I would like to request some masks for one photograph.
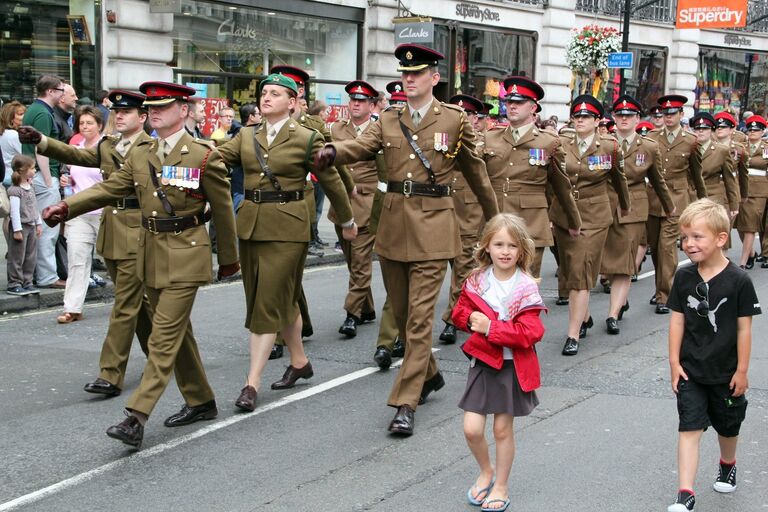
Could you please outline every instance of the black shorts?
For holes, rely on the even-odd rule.
[[[705,430],[711,425],[720,436],[727,437],[734,437],[739,435],[740,427],[744,419],[748,402],[745,395],[738,397],[732,397],[728,383],[708,385],[697,383],[691,380],[686,381],[681,378],[678,384],[677,405],[679,416],[679,432]]]

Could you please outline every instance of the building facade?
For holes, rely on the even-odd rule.
[[[443,100],[459,92],[498,102],[499,80],[510,74],[530,75],[544,86],[543,114],[566,118],[571,94],[565,50],[572,29],[595,23],[621,29],[621,11],[625,0],[502,0],[498,1],[422,0],[170,0],[0,0],[0,55],[7,68],[0,79],[0,99],[32,99],[34,78],[41,73],[55,73],[71,80],[82,98],[100,89],[121,88],[136,89],[141,82],[152,79],[186,83],[196,88],[200,96],[242,104],[257,99],[258,83],[274,64],[290,64],[307,69],[312,77],[310,97],[332,105],[346,102],[342,84],[356,78],[366,78],[378,87],[398,77],[392,52],[401,16],[429,18],[429,44],[446,54],[436,95]],[[649,105],[665,92],[689,96],[689,115],[694,109],[768,112],[768,22],[764,19],[742,30],[675,30],[676,0],[661,0],[633,13],[629,39],[635,66],[626,72],[626,90]],[[768,14],[766,2],[750,2],[750,20]],[[611,70],[606,102],[610,102],[618,85],[618,71]]]

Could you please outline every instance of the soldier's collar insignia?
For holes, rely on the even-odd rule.
[[[185,154],[189,153],[189,149],[188,149],[187,145],[183,145],[180,151],[182,153],[180,154]]]

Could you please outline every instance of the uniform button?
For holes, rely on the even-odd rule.
[[[511,166],[515,165],[511,162],[508,164]]]
[[[408,172],[407,174],[407,178],[412,178],[412,173]]]
[[[414,154],[410,154],[409,157],[411,160],[415,159],[415,155]]]
[[[506,193],[502,194],[505,196],[503,197],[508,197],[508,194]]]
[[[415,135],[415,133],[412,137],[412,138],[414,141],[418,140],[418,135]]]
[[[494,155],[494,152],[492,151],[491,150],[490,155]]]
[[[155,192],[157,191],[153,192],[153,196],[156,197],[158,196],[157,192]]]
[[[152,211],[151,213],[151,217],[152,215],[153,217],[157,215],[157,211]]]
[[[117,214],[117,210],[112,210],[112,213],[116,215]]]
[[[260,172],[260,176],[262,177],[266,174],[262,172],[261,174]]]
[[[134,186],[138,186],[138,182],[134,182]]]
[[[578,173],[576,173],[575,175],[576,179],[578,177]]]
[[[352,172],[354,171],[354,169],[350,167],[349,166],[349,171]]]
[[[392,143],[388,142],[386,144],[387,147],[389,147],[392,145],[390,144]]]
[[[193,241],[192,240],[191,245],[194,245],[192,246],[196,245],[196,241]]]
[[[268,154],[265,154],[264,153],[263,158],[266,158],[264,159],[268,158]]]

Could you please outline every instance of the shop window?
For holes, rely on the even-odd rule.
[[[696,111],[706,111],[714,114],[723,111],[728,111],[739,117],[747,110],[764,116],[767,112],[766,105],[768,94],[766,86],[768,82],[768,54],[726,50],[702,47],[700,51],[694,107]]]

